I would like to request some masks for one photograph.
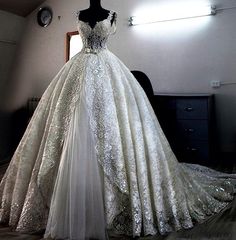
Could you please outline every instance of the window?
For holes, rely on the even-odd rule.
[[[75,32],[68,32],[66,35],[66,61],[68,61],[70,59],[82,49],[83,45],[82,40],[80,36],[78,31],[73,31]]]

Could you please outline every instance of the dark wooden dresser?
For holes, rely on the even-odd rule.
[[[163,130],[175,154],[180,162],[186,162],[197,163],[205,165],[210,165],[213,153],[214,142],[213,130],[214,126],[213,109],[213,104],[214,96],[209,94],[155,94],[153,104],[154,109]]]

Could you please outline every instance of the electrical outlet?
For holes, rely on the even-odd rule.
[[[211,83],[211,87],[214,88],[219,88],[221,86],[221,82],[218,80],[212,80]]]

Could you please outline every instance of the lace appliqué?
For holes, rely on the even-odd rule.
[[[62,87],[61,93],[58,98],[57,101],[52,118],[52,123],[49,129],[49,135],[46,141],[46,146],[43,154],[42,161],[39,172],[38,180],[38,184],[45,198],[49,200],[48,195],[52,192],[52,188],[46,189],[44,183],[46,180],[46,183],[55,181],[55,174],[57,170],[59,163],[58,159],[61,154],[62,145],[66,135],[73,112],[75,108],[75,105],[78,101],[80,97],[80,93],[84,79],[84,75],[86,63],[86,56],[80,53],[77,61],[75,61],[71,68],[69,72],[65,72],[65,76],[63,76],[66,80],[61,87]]]
[[[67,132],[69,123],[76,103],[79,99],[84,70],[86,64],[85,55],[81,54],[79,58],[82,62],[74,59],[63,67],[54,79],[44,94],[11,161],[11,163],[0,185],[1,203],[0,218],[1,222],[9,222],[9,226],[17,227],[17,231],[37,231],[45,228],[50,201],[58,166],[60,161],[60,156],[64,138]]]
[[[85,89],[86,101],[90,118],[90,122],[91,128],[94,133],[96,141],[96,149],[98,157],[100,163],[103,167],[105,174],[109,177],[111,181],[117,185],[122,192],[128,193],[128,189],[127,178],[125,172],[124,160],[122,154],[122,150],[120,144],[119,125],[117,125],[116,112],[115,106],[109,102],[113,98],[110,89],[106,88],[107,79],[106,78],[106,73],[102,61],[99,57],[90,55],[88,62],[89,66],[86,70],[86,78]]]
[[[112,11],[110,11],[108,17],[105,19],[96,23],[96,25],[92,29],[89,24],[89,23],[79,20],[79,12],[80,14],[79,10],[76,14],[77,21],[78,25],[78,29],[82,39],[83,43],[83,47],[82,52],[87,53],[93,53],[97,54],[100,51],[107,48],[107,43],[108,38],[112,33],[112,29],[114,32],[115,25],[115,21],[111,26],[111,20],[112,20],[114,13],[116,17],[116,14]]]

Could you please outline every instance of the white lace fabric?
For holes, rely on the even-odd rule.
[[[55,77],[45,92],[15,153],[0,186],[0,221],[8,224],[20,231],[28,232],[41,230],[47,227],[45,236],[57,239],[85,239],[90,238],[105,239],[107,230],[115,233],[133,236],[163,234],[184,228],[190,228],[197,222],[202,222],[222,210],[232,201],[236,187],[236,175],[223,174],[198,165],[179,163],[173,153],[144,92],[128,69],[118,58],[107,49],[106,44],[108,38],[115,30],[115,26],[110,24],[111,12],[107,18],[97,23],[94,28],[79,20],[78,27],[84,43],[84,49],[70,60]],[[90,217],[95,214],[95,218]]]

